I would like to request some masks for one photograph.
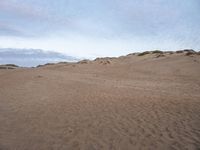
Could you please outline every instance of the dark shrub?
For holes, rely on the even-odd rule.
[[[5,66],[0,66],[0,69],[7,69],[7,67]]]
[[[163,54],[163,51],[157,50],[152,51],[153,54]]]
[[[43,66],[54,65],[55,65],[55,63],[47,63]]]
[[[192,49],[185,49],[182,51],[187,52],[191,52],[195,53],[196,52]]]
[[[147,54],[151,54],[150,53],[149,51],[144,51],[146,52],[139,53],[138,56],[143,56]]]
[[[16,67],[20,67],[14,64],[7,64],[4,66]]]
[[[37,68],[45,66],[43,65],[39,65],[35,67],[37,67]]]
[[[6,66],[0,66],[0,69],[15,69],[17,67],[14,67],[10,66],[12,67],[8,66],[4,65]]]
[[[185,51],[181,50],[177,50],[179,51],[176,51],[176,53],[183,53]]]
[[[91,61],[86,59],[84,60],[82,60],[77,63],[79,64],[87,64]]]
[[[137,54],[135,53],[131,53],[127,55],[125,56],[132,56]]]
[[[165,56],[164,54],[160,54],[155,57],[157,58],[162,57],[166,57]]]
[[[189,56],[196,54],[195,52],[189,51],[184,55]]]

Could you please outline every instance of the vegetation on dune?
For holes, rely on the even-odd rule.
[[[0,69],[15,69],[15,67],[5,66],[0,66]]]
[[[2,64],[4,65],[0,65],[0,69],[15,69],[19,67],[20,66],[18,66],[14,64]]]
[[[165,55],[161,53],[162,54],[157,55],[156,58],[163,57],[165,57]]]
[[[197,53],[192,49],[185,49],[182,51],[186,52],[190,52]]]
[[[5,64],[5,66],[16,67],[20,67],[14,64]]]
[[[189,56],[196,54],[193,52],[188,52],[184,55]]]
[[[139,53],[138,56],[143,56],[147,54],[151,54],[150,53],[149,51],[144,51],[146,52]]]
[[[155,50],[151,52],[154,54],[163,54],[164,52],[159,50]]]
[[[183,53],[185,51],[183,50],[180,50],[176,51],[176,53]]]
[[[85,59],[80,61],[79,60],[78,64],[88,64],[90,61],[91,60]]]
[[[45,66],[55,65],[55,63],[47,63],[43,65],[38,65],[37,68]]]

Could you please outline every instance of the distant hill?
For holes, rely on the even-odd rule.
[[[78,59],[74,57],[65,55],[61,53],[50,51],[46,51],[39,49],[22,49],[4,48],[0,48],[0,64],[15,64],[21,66],[27,67],[31,67],[36,66],[41,64],[59,62],[64,61],[71,62],[78,61]]]

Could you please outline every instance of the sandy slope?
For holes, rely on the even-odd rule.
[[[44,66],[39,68],[7,70],[0,70],[0,150],[76,150],[80,149],[85,150],[156,150],[190,149],[195,150],[200,149],[200,55],[186,56],[183,54],[165,54],[165,57],[156,58],[156,54],[141,56],[129,55],[125,57],[99,59],[93,62],[85,61],[75,64],[68,64],[62,63],[55,65]]]

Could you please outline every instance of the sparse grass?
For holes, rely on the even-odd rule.
[[[15,69],[19,67],[20,66],[18,66],[14,64],[2,64],[4,65],[0,65],[0,69]]]
[[[125,56],[132,56],[137,54],[135,53],[131,53],[127,55]]]
[[[104,60],[100,61],[100,64],[107,65],[107,64],[111,64],[112,63],[108,60]]]
[[[69,64],[69,62],[60,62],[57,64]]]
[[[196,52],[192,49],[185,49],[182,51],[187,52],[194,52],[194,53]]]
[[[163,54],[163,51],[157,50],[152,51],[153,54]]]
[[[170,54],[170,55],[175,53],[172,51],[167,51],[164,53]]]
[[[5,64],[5,66],[16,67],[20,67],[14,64]]]
[[[35,67],[37,68],[42,67],[44,65],[39,65],[37,66]]]
[[[189,56],[196,54],[195,52],[189,51],[184,55]]]
[[[46,66],[55,65],[55,63],[47,63],[43,65],[38,65],[37,68]]]
[[[0,66],[0,69],[15,69],[15,67],[5,66]]]
[[[150,53],[149,51],[144,51],[146,52],[139,53],[138,56],[143,56],[147,54],[151,54]]]
[[[78,64],[88,64],[90,61],[91,60],[85,59],[80,61],[79,60]]]
[[[177,53],[184,53],[184,50],[179,50],[177,51],[175,52]]]
[[[0,66],[0,69],[6,69],[8,68],[4,66]]]
[[[47,63],[43,66],[54,65],[55,65],[55,63]]]
[[[166,57],[165,56],[164,54],[160,54],[155,57],[157,58],[162,57]]]

